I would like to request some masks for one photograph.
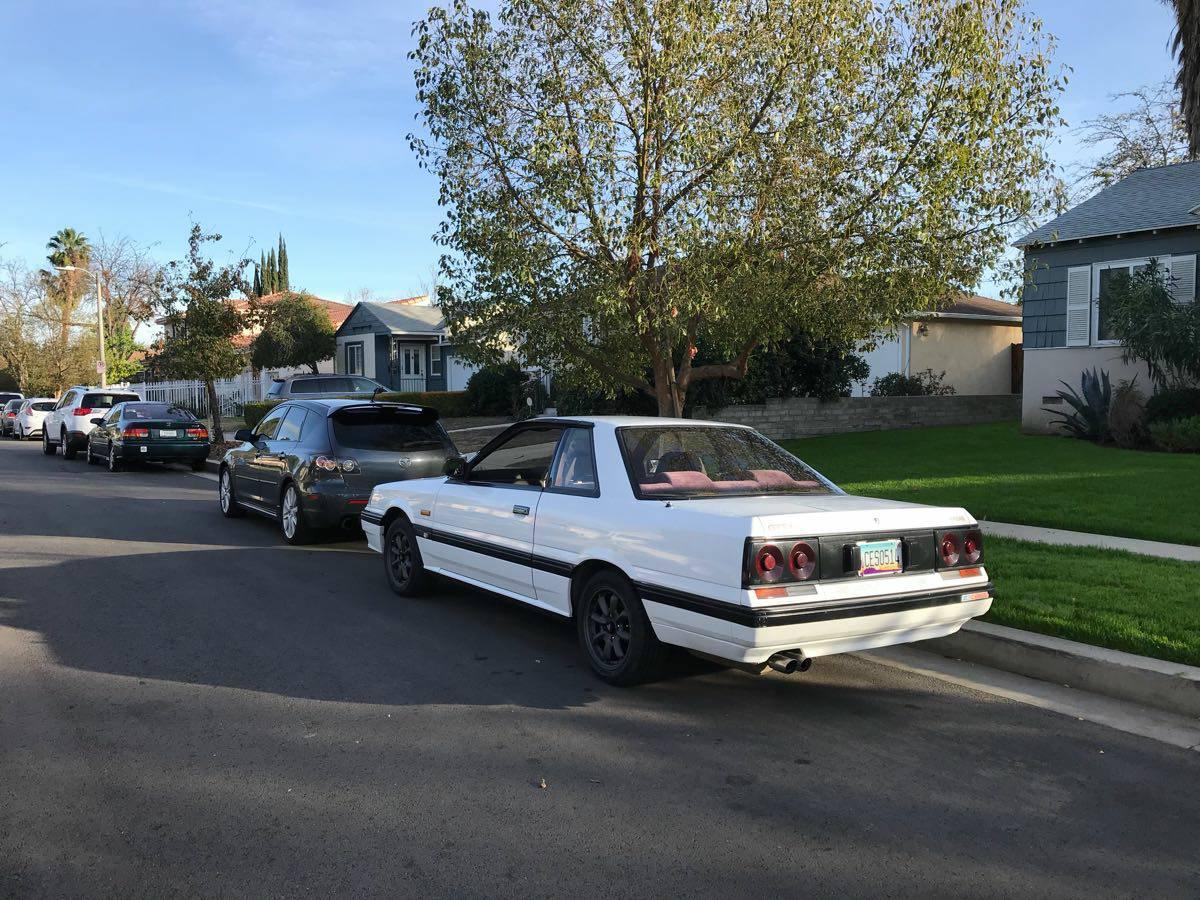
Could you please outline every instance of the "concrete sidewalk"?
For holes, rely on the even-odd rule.
[[[1043,543],[1076,546],[1086,546],[1122,550],[1157,557],[1195,562],[1200,562],[1200,546],[1185,545],[1087,533],[1035,526],[986,521],[979,521],[984,534]]]

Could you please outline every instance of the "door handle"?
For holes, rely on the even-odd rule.
[[[514,505],[511,512],[518,516],[527,516],[531,510],[528,506]]]

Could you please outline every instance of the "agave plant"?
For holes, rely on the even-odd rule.
[[[1056,391],[1057,395],[1071,408],[1071,412],[1045,407],[1044,410],[1060,418],[1059,425],[1076,437],[1095,442],[1101,442],[1107,439],[1109,434],[1109,411],[1112,399],[1112,390],[1108,372],[1095,370],[1081,372],[1081,394],[1065,382],[1060,382],[1066,390]]]

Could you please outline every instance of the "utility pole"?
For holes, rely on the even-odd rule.
[[[100,271],[97,269],[94,274],[97,305],[97,324],[99,343],[99,362],[97,368],[100,379],[100,387],[107,387],[106,358],[104,322],[104,306]],[[70,265],[53,267],[59,271],[88,271],[79,267]]]

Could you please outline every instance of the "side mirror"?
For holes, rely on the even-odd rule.
[[[103,424],[103,417],[95,417],[90,419],[91,424],[95,425],[99,425]]]
[[[254,434],[253,430],[246,428],[236,430],[234,437],[235,441],[254,443]]]
[[[467,461],[461,457],[451,457],[446,459],[443,465],[443,474],[451,478],[460,479],[466,476],[467,468]]]

